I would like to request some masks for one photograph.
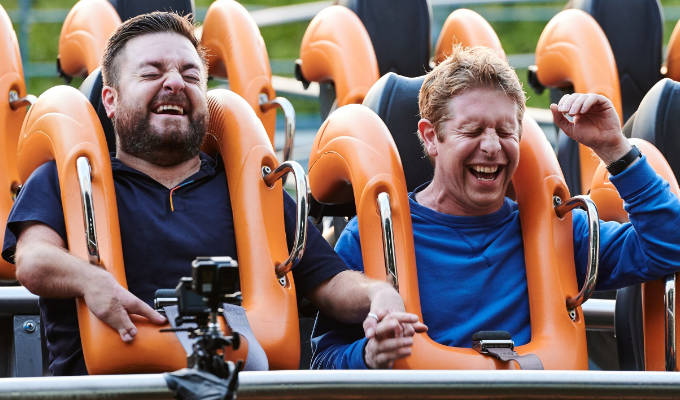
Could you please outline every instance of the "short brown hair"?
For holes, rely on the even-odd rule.
[[[431,71],[426,76],[419,93],[419,108],[421,117],[427,119],[433,124],[439,140],[444,139],[439,128],[440,124],[449,118],[447,112],[449,100],[458,95],[470,89],[483,88],[495,89],[504,92],[517,106],[517,118],[520,125],[526,108],[525,104],[526,98],[520,82],[515,72],[505,60],[501,58],[491,49],[484,47],[465,48],[458,44],[453,50],[452,55],[438,65]]]
[[[191,42],[205,66],[205,50],[201,45],[194,32],[195,28],[191,20],[191,15],[181,16],[172,12],[163,12],[158,11],[137,16],[126,21],[120,26],[116,30],[109,39],[102,58],[102,68],[103,84],[108,86],[117,87],[118,81],[118,66],[116,62],[117,57],[128,41],[142,35],[154,33],[176,33],[185,37]]]

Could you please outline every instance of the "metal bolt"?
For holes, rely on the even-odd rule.
[[[577,316],[576,311],[575,309],[571,309],[573,310],[569,310],[569,315],[573,322],[574,321],[575,321]]]
[[[269,166],[263,166],[262,169],[262,175],[263,177],[271,173],[272,170],[271,169]]]
[[[24,322],[23,327],[24,331],[27,333],[33,333],[36,329],[36,323],[32,320],[28,320]]]
[[[284,288],[287,284],[287,280],[285,275],[279,278],[278,279],[279,282]]]
[[[554,197],[553,195],[553,206],[556,207],[562,204],[562,200],[559,196],[555,195]]]

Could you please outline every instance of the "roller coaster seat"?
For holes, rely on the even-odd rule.
[[[98,116],[105,136],[109,153],[115,152],[116,141],[115,134],[112,122],[107,115],[102,100],[103,79],[100,66],[98,67],[83,81],[79,89],[88,99]]]
[[[663,32],[663,18],[660,5],[658,0],[570,0],[568,7],[580,9],[587,12],[597,21],[607,37],[616,61],[620,85],[623,110],[623,121],[627,121],[637,108],[645,94],[661,77],[661,71]]]
[[[186,15],[190,14],[195,17],[195,8],[193,0],[146,0],[142,1],[136,0],[108,0],[116,10],[122,21],[125,21],[135,16],[154,11],[172,11],[177,13],[180,15]]]

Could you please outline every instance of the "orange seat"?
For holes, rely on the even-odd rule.
[[[386,258],[383,246],[380,214],[376,200],[379,193],[384,192],[389,196],[392,214],[398,287],[407,311],[421,315],[411,220],[403,169],[390,133],[380,118],[366,107],[350,105],[336,110],[321,127],[313,145],[309,165],[309,178],[312,195],[322,203],[343,203],[354,197],[356,203],[365,273],[376,279],[386,279]],[[520,148],[521,155],[519,166],[513,178],[521,215],[531,316],[532,341],[515,349],[521,354],[534,353],[541,359],[546,369],[587,369],[587,357],[584,317],[581,310],[577,307],[574,320],[570,317],[565,301],[577,292],[574,259],[562,255],[573,253],[571,216],[558,218],[553,207],[554,196],[567,199],[569,195],[556,159],[540,128],[530,117],[525,117]],[[396,363],[397,368],[430,369],[507,369],[515,366],[480,354],[469,348],[449,347],[436,343],[425,334],[417,334],[414,339],[412,355]]]
[[[359,18],[350,10],[341,6],[332,6],[324,9],[313,18],[306,30],[300,48],[300,59],[296,62],[303,79],[309,82],[334,82],[338,107],[349,104],[360,104],[371,87],[379,78],[378,64],[369,35]]]
[[[680,81],[680,20],[676,24],[669,39],[667,46],[667,52],[665,64],[666,74],[667,77],[675,81]]]
[[[13,203],[14,196],[21,181],[18,174],[16,164],[16,153],[17,143],[22,123],[26,114],[26,107],[20,106],[16,103],[12,104],[13,100],[26,97],[26,90],[20,53],[17,38],[12,26],[12,22],[2,6],[0,4],[0,37],[5,39],[0,41],[0,69],[0,130],[0,184],[2,188],[0,195],[0,241],[4,240],[5,227],[8,215]],[[0,258],[0,279],[15,279],[15,270],[14,265],[7,262]]]
[[[665,348],[666,338],[665,330],[666,318],[664,300],[665,283],[663,279],[642,283],[642,298],[645,369],[649,371],[663,371],[668,369],[676,371],[680,370],[680,363],[677,358],[672,366],[667,364]],[[593,177],[590,196],[597,205],[603,219],[624,222],[628,222],[628,215],[623,207],[623,201],[619,196],[618,192],[609,179],[609,174],[604,164],[600,163]],[[652,144],[644,140],[631,137],[630,142],[636,145],[645,156],[652,167],[657,173],[670,184],[671,190],[676,196],[680,196],[680,189],[673,171],[660,151]],[[680,326],[680,316],[676,313],[673,317],[675,327]],[[675,311],[680,306],[680,302],[676,295],[675,300]],[[680,273],[676,273],[674,282],[680,281]],[[676,348],[680,343],[676,334]]]
[[[535,51],[536,67],[536,76],[541,85],[546,87],[561,88],[573,86],[574,92],[583,93],[597,93],[603,95],[611,100],[620,118],[623,114],[618,76],[615,59],[606,36],[593,17],[581,10],[569,9],[559,13],[550,20],[541,34]],[[600,160],[587,146],[578,145],[578,151],[580,162],[580,171],[581,193],[587,193],[594,172]]]
[[[101,61],[108,38],[121,23],[119,15],[108,0],[79,0],[69,12],[62,26],[59,40],[58,61],[58,67],[61,73],[69,77],[77,76],[85,77],[100,65]]]
[[[462,8],[454,11],[448,16],[443,26],[435,48],[434,60],[437,65],[448,57],[454,44],[460,44],[465,47],[482,46],[493,49],[499,57],[505,60],[506,56],[499,39],[492,27],[483,17],[474,11]]]
[[[299,337],[295,290],[290,275],[284,287],[280,283],[273,269],[288,256],[285,237],[282,203],[282,186],[278,182],[272,187],[265,185],[262,175],[262,166],[276,167],[277,162],[266,132],[252,110],[242,98],[224,89],[209,92],[210,132],[218,138],[227,174],[232,204],[244,307],[254,334],[268,355],[270,369],[297,368],[299,361]],[[20,179],[26,179],[35,168],[49,160],[56,160],[60,184],[69,248],[72,254],[85,259],[89,257],[84,228],[83,211],[76,167],[79,158],[86,157],[91,167],[93,201],[100,266],[107,269],[123,287],[127,287],[123,261],[112,172],[102,129],[96,114],[85,97],[75,89],[67,86],[57,86],[46,91],[29,111],[19,140],[18,165]],[[174,334],[159,333],[159,327],[135,317],[138,334],[132,343],[124,344],[116,332],[91,314],[82,299],[78,299],[78,318],[84,355],[89,374],[102,374],[170,371],[186,366],[185,354]]]

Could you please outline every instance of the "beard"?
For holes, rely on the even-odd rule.
[[[116,112],[112,120],[117,139],[117,148],[131,155],[156,165],[165,167],[179,164],[198,155],[205,134],[208,117],[207,112],[194,110],[193,114],[186,114],[189,118],[189,126],[185,127],[174,124],[164,127],[161,132],[150,124],[151,111],[144,107],[126,107],[120,112]],[[154,104],[161,100],[170,101],[167,97],[163,99],[155,99],[149,104]]]

